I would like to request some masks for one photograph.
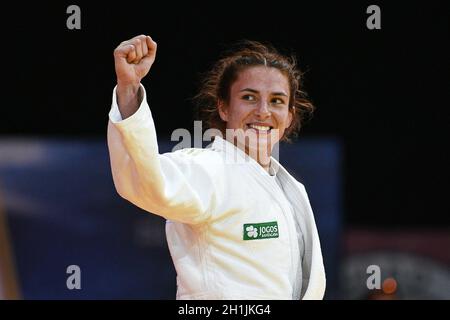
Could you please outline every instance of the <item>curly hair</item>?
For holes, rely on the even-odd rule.
[[[203,77],[198,94],[193,99],[196,105],[197,116],[205,123],[207,128],[214,128],[218,129],[225,135],[226,123],[220,117],[218,108],[219,100],[229,104],[231,86],[237,80],[239,73],[247,68],[257,66],[264,66],[276,68],[285,75],[289,83],[290,90],[289,105],[289,111],[293,114],[293,119],[291,125],[286,130],[281,140],[290,142],[291,138],[295,137],[305,121],[311,118],[315,107],[309,99],[305,91],[302,90],[303,73],[298,69],[296,59],[294,55],[286,56],[280,53],[272,45],[250,40],[244,40],[233,45],[231,50],[227,51],[223,55]]]

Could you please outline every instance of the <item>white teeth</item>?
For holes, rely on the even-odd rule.
[[[249,126],[252,128],[262,131],[269,131],[270,129],[270,127],[268,126],[263,126],[251,124]]]

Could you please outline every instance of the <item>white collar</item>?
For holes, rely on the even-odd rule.
[[[247,163],[255,165],[255,164],[263,170],[267,175],[274,177],[282,167],[280,163],[272,156],[270,158],[271,160],[269,169],[270,173],[266,171],[263,167],[252,158],[239,148],[235,146],[235,145],[219,136],[215,136],[213,142],[207,147],[209,148],[222,151],[226,153],[226,161],[230,161],[233,163]]]

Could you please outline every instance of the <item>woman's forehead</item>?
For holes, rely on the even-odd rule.
[[[289,85],[287,77],[279,70],[275,68],[271,67],[259,66],[250,67],[240,71],[235,82],[232,84],[232,89],[239,91],[248,88],[258,91],[267,91],[276,92],[285,91],[287,94],[289,91]]]

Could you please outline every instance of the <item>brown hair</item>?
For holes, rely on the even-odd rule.
[[[203,77],[199,92],[193,99],[196,104],[198,117],[205,122],[208,128],[215,128],[221,130],[224,135],[226,124],[220,117],[218,109],[218,105],[219,101],[229,102],[231,85],[236,81],[240,72],[247,68],[261,65],[275,68],[281,71],[288,79],[290,90],[289,105],[289,109],[293,116],[292,124],[287,128],[281,141],[290,141],[290,138],[296,136],[303,123],[311,117],[315,108],[302,89],[302,79],[303,73],[298,69],[295,56],[285,56],[278,52],[272,45],[254,41],[244,40],[235,45],[221,57]]]

